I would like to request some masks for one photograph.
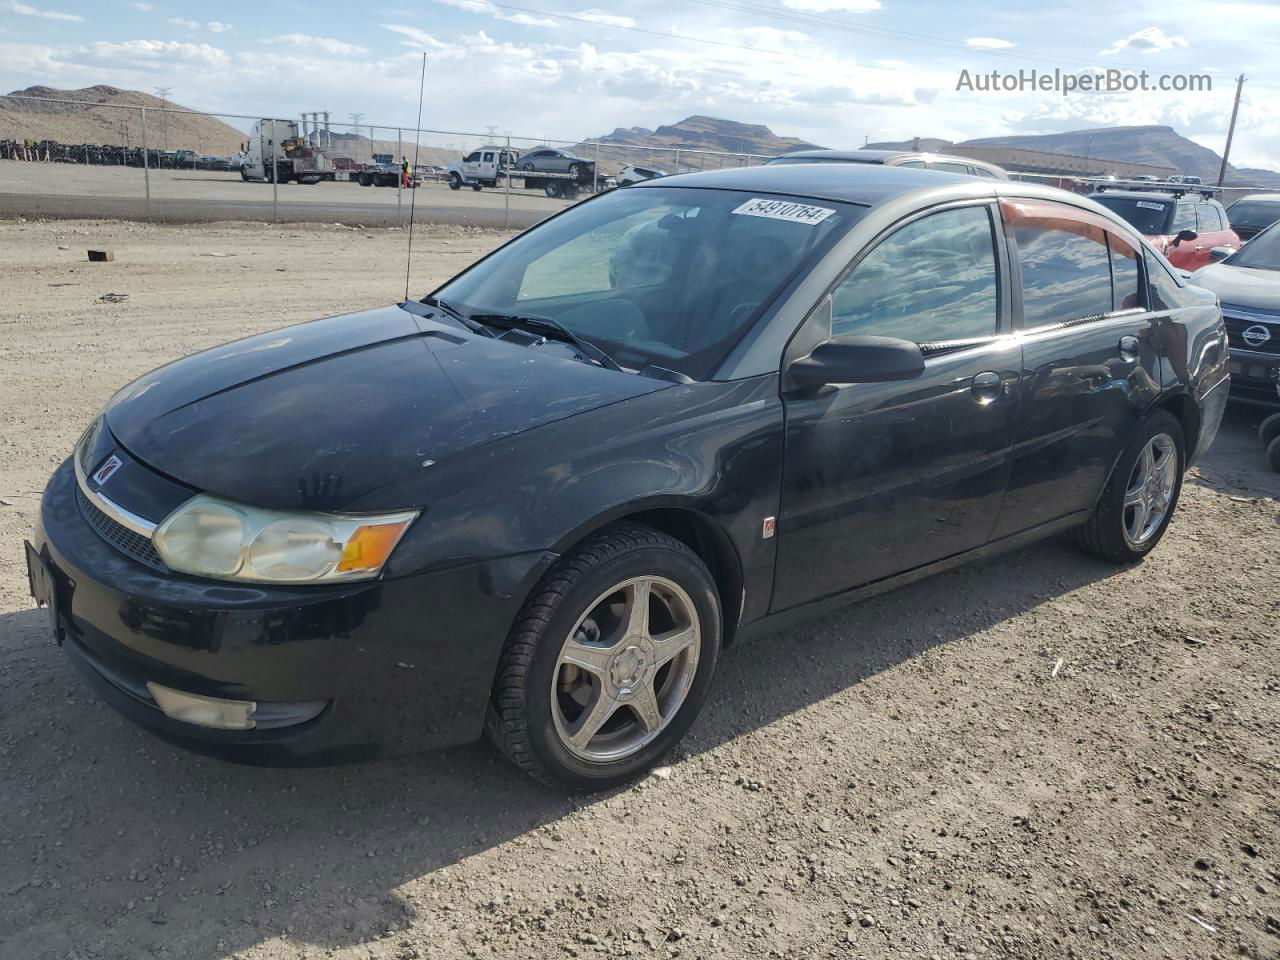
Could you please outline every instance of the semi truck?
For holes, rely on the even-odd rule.
[[[335,179],[335,169],[326,161],[325,154],[318,146],[308,143],[305,137],[299,135],[299,124],[293,121],[279,120],[261,120],[254,124],[242,152],[241,176],[243,180],[262,180],[286,183],[292,181],[309,184]]]

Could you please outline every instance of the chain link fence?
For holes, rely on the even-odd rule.
[[[0,96],[0,217],[121,218],[179,222],[225,220],[333,222],[383,226],[407,223],[411,212],[420,220],[492,226],[527,227],[585,196],[629,182],[677,173],[758,164],[769,158],[753,154],[652,147],[609,142],[548,140],[490,132],[444,131],[336,121],[323,111],[288,118],[225,114],[48,98]]]

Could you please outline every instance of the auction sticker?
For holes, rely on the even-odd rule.
[[[808,205],[794,202],[761,198],[752,198],[732,211],[733,214],[753,216],[812,225],[820,223],[836,211],[835,209]]]
[[[1151,201],[1140,200],[1136,202],[1136,207],[1149,210],[1164,211],[1166,204],[1154,202]]]

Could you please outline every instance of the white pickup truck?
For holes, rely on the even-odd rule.
[[[489,145],[478,148],[447,168],[447,180],[451,189],[458,190],[467,185],[477,192],[485,187],[496,188],[504,178],[522,181],[525,189],[542,189],[548,197],[573,199],[584,188],[591,190],[593,183],[592,175],[522,171],[515,169],[520,156],[519,151],[503,146]]]

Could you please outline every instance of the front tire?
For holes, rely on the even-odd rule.
[[[1169,411],[1160,409],[1145,418],[1119,459],[1090,519],[1078,531],[1079,544],[1089,553],[1115,563],[1131,563],[1142,559],[1159,543],[1171,520],[1179,499],[1186,459],[1184,437],[1180,422]]]
[[[518,767],[543,783],[576,791],[598,791],[631,780],[648,770],[682,738],[706,700],[719,656],[723,620],[714,581],[700,558],[682,542],[644,525],[622,524],[601,530],[559,561],[533,591],[510,632],[496,674],[487,729],[490,740]]]

